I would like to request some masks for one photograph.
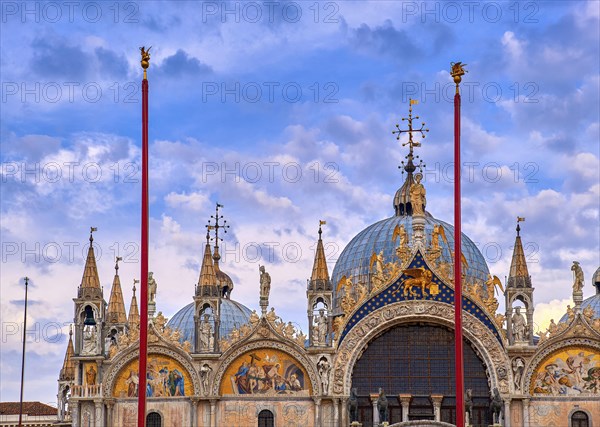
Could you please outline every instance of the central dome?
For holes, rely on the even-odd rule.
[[[337,286],[343,276],[350,278],[354,284],[361,282],[366,284],[370,283],[369,263],[371,255],[383,251],[385,263],[397,261],[395,250],[399,242],[393,242],[393,231],[397,225],[403,225],[409,237],[409,242],[413,241],[412,216],[407,215],[403,216],[394,216],[380,221],[369,226],[355,236],[342,252],[334,268],[332,275],[332,281],[334,288],[333,313],[340,312],[341,295],[337,291]],[[477,282],[482,284],[485,290],[485,283],[488,279],[489,271],[483,256],[472,240],[462,233],[462,251],[468,264],[465,274],[467,283]],[[442,261],[453,263],[450,249],[454,247],[454,227],[446,222],[436,219],[426,212],[425,217],[425,233],[429,244],[434,225],[441,225],[445,232],[448,243],[440,242]]]

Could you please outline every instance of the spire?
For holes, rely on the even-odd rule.
[[[210,224],[211,220],[209,220],[209,224],[206,226],[208,231],[214,230],[215,234],[214,240],[215,242],[212,258],[214,265],[214,270],[216,277],[216,282],[220,295],[229,299],[233,287],[233,283],[230,277],[220,269],[219,262],[220,258],[219,247],[219,242],[224,240],[219,237],[219,230],[223,229],[223,233],[227,233],[227,229],[231,226],[227,225],[227,220],[223,220],[221,224],[220,221],[224,216],[219,214],[219,208],[225,207],[222,204],[216,203],[215,215],[211,215],[211,219],[215,222],[214,226]]]
[[[72,338],[72,328],[70,328],[69,339],[62,368],[60,372],[59,380],[64,381],[73,381],[75,378],[75,365],[73,360],[74,352],[74,348]]]
[[[81,284],[81,288],[94,288],[101,289],[96,263],[94,251],[93,246],[93,232],[98,230],[96,227],[91,227],[89,240],[90,242],[85,266]]]
[[[118,273],[119,267],[117,263],[123,259],[120,257],[116,257],[115,274],[108,306],[107,317],[107,321],[110,323],[125,323],[127,320],[125,309],[123,296],[121,288],[120,279]]]
[[[425,165],[421,159],[416,166],[413,162],[420,157],[414,154],[413,149],[421,146],[421,141],[413,141],[413,133],[420,133],[422,138],[425,139],[425,133],[430,131],[424,128],[425,124],[424,121],[419,129],[413,129],[413,119],[419,120],[419,116],[412,117],[412,106],[418,103],[418,100],[409,99],[409,114],[407,118],[402,118],[402,121],[408,121],[408,129],[400,129],[399,123],[396,126],[397,130],[392,133],[398,136],[396,138],[398,141],[403,133],[408,133],[408,141],[402,144],[402,146],[409,145],[409,153],[405,156],[406,162],[402,161],[400,168],[407,173],[406,179],[402,186],[397,191],[394,198],[394,208],[396,216],[404,216],[408,215],[412,216],[412,206],[410,200],[410,189],[414,182],[413,174],[418,167],[421,171]]]
[[[329,281],[329,276],[328,269],[326,261],[322,239],[322,225],[326,225],[326,221],[320,220],[318,234],[319,234],[313,267],[311,278],[311,281],[321,280],[324,281]]]
[[[134,279],[133,289],[133,293],[130,306],[129,313],[127,321],[130,329],[135,326],[139,326],[140,322],[140,315],[139,313],[137,299],[135,294],[136,290],[135,284],[140,282],[138,280]]]
[[[509,275],[507,287],[514,287],[518,288],[527,287],[531,287],[531,279],[529,275],[525,256],[520,235],[520,223],[526,219],[522,217],[517,217],[517,225],[516,230],[517,232]]]
[[[211,253],[210,244],[210,239],[209,230],[214,226],[207,226],[206,242],[203,260],[202,264],[198,283],[198,287],[212,286],[216,285],[216,278],[215,269],[213,263],[214,258]]]
[[[311,278],[309,282],[309,289],[318,290],[331,290],[331,285],[322,239],[322,225],[326,225],[326,221],[319,220],[319,237],[317,245]]]

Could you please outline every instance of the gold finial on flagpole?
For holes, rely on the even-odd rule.
[[[140,46],[141,58],[141,65],[144,70],[143,80],[147,80],[147,73],[146,71],[150,64],[150,53],[149,53],[152,46],[150,47],[146,50],[144,46],[142,46],[141,48]]]
[[[464,70],[464,67],[468,64],[464,64],[461,62],[455,62],[457,63],[452,62],[451,65],[451,73],[450,73],[453,78],[456,85],[456,93],[459,93],[459,85],[462,79],[462,76],[469,71]]]

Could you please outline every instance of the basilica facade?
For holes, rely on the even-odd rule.
[[[141,319],[135,293],[126,311],[117,264],[108,303],[100,285],[93,245],[89,249],[81,283],[74,291],[74,324],[58,381],[59,424],[76,427],[137,426],[137,395],[144,392],[147,397],[147,426],[253,427],[333,427],[394,425],[450,425],[455,423],[453,226],[427,212],[426,190],[413,155],[415,144],[410,133],[404,183],[394,197],[393,215],[360,231],[345,247],[330,275],[327,267],[320,223],[312,272],[307,272],[306,308],[308,329],[304,333],[268,304],[271,281],[267,266],[260,271],[260,312],[253,311],[233,299],[234,282],[219,266],[219,210],[208,230],[202,263],[193,301],[168,319],[155,308],[156,281],[149,277],[149,319]],[[529,276],[518,219],[512,260],[505,284],[490,273],[483,256],[468,236],[462,235],[464,367],[468,425],[600,427],[600,270],[584,273],[575,261],[573,267],[573,302],[566,314],[558,313],[546,332],[533,331],[534,287],[536,278]],[[148,322],[148,362],[146,390],[139,390],[139,322]],[[591,285],[584,275],[589,275],[597,293],[584,301],[582,287]],[[506,310],[498,313],[498,298],[504,298]],[[387,403],[385,412],[379,403],[384,395]]]

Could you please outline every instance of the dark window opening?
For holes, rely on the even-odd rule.
[[[259,413],[258,418],[258,427],[274,427],[274,416],[272,412],[268,410],[263,410]]]
[[[581,411],[577,411],[572,414],[571,419],[571,426],[574,427],[589,427],[589,420],[588,416],[585,412]]]
[[[373,407],[369,395],[377,392],[382,386],[388,398],[390,424],[402,422],[402,408],[398,398],[399,394],[410,394],[412,397],[408,413],[409,420],[434,420],[433,404],[429,396],[437,394],[443,396],[441,407],[441,420],[450,423],[456,423],[454,384],[454,331],[440,326],[420,324],[398,326],[386,331],[370,342],[355,365],[352,376],[352,387],[357,389],[359,400],[359,421],[366,427],[372,427],[373,415]],[[470,423],[475,427],[487,427],[491,422],[491,415],[489,411],[489,400],[490,392],[485,366],[467,340],[464,340],[464,349],[465,389],[472,388],[473,402],[473,412]]]
[[[146,421],[146,427],[162,427],[162,419],[160,414],[156,412],[151,412],[147,414]]]

